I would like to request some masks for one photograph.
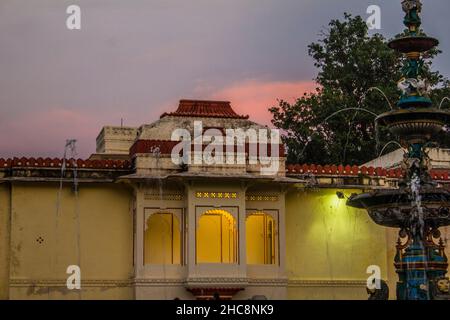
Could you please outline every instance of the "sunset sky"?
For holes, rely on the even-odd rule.
[[[136,126],[154,121],[164,112],[176,109],[178,100],[184,98],[229,100],[238,113],[250,115],[253,120],[269,125],[270,117],[267,108],[276,104],[277,98],[291,101],[314,88],[313,78],[316,72],[307,53],[307,45],[318,38],[318,34],[332,18],[340,18],[345,11],[367,17],[366,8],[373,3],[382,8],[382,33],[389,38],[403,30],[400,0],[369,1],[363,0],[70,0],[0,0],[0,157],[25,156],[62,156],[65,139],[77,138],[78,155],[85,158],[95,151],[95,138],[103,125],[119,125],[122,117],[126,126]],[[446,18],[450,8],[449,0],[424,0],[424,28],[427,33],[440,39],[443,52],[434,65],[446,76],[450,76],[450,22]],[[66,7],[72,4],[80,5],[82,12],[82,30],[67,30],[66,25]]]

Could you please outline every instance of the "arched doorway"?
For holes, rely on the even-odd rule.
[[[158,212],[150,215],[146,221],[144,237],[144,265],[155,264],[181,264],[181,228],[178,218],[173,213],[167,212]]]
[[[196,259],[197,263],[218,263],[229,264],[236,263],[238,254],[237,233],[236,219],[227,211],[219,209],[215,209],[207,211],[200,216],[198,221],[196,241]]]
[[[276,247],[277,241],[275,223],[275,219],[270,215],[263,212],[255,212],[248,215],[246,219],[246,250],[247,264],[276,264]]]

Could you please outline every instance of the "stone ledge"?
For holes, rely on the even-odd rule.
[[[367,282],[365,281],[367,280],[289,280],[288,283],[288,287],[366,287]]]
[[[157,286],[166,285],[175,286],[198,285],[202,284],[215,285],[219,283],[224,284],[246,284],[250,286],[276,286],[299,287],[366,287],[366,280],[299,280],[275,279],[234,278],[199,278],[190,280],[182,279],[134,279],[124,280],[102,279],[81,280],[81,287],[118,287],[141,286]],[[11,279],[9,283],[9,287],[27,287],[31,286],[38,287],[66,287],[66,280],[50,279],[33,280],[31,279]]]
[[[9,282],[9,287],[66,287],[66,280],[52,279],[43,279],[39,280],[25,279],[11,279]],[[122,280],[100,279],[90,280],[81,280],[81,287],[127,287],[132,284],[130,280]]]

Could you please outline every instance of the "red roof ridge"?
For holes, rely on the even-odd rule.
[[[286,173],[291,174],[314,174],[319,176],[334,175],[339,175],[356,176],[363,175],[375,177],[400,178],[404,176],[404,172],[401,168],[393,169],[387,169],[380,167],[374,167],[342,165],[326,165],[304,164],[286,164]],[[0,169],[21,167],[26,168],[36,167],[43,168],[61,168],[63,161],[61,158],[23,157],[15,157],[6,159],[0,157]],[[127,160],[121,160],[103,159],[99,160],[79,159],[66,159],[66,168],[74,168],[74,160],[78,169],[131,169],[131,162]],[[433,169],[429,172],[432,178],[438,180],[449,180],[450,169]],[[169,141],[151,140],[146,143],[157,142],[167,142]]]
[[[52,168],[61,168],[64,159],[58,158],[44,158],[40,157],[36,158],[32,157],[28,158],[24,157],[19,158],[17,157],[6,159],[0,157],[0,168],[27,167]],[[130,161],[126,160],[117,160],[105,159],[99,160],[79,159],[75,159],[71,158],[66,160],[66,167],[71,168],[75,167],[75,162],[77,168],[82,169],[130,169],[131,165]]]
[[[297,164],[287,164],[286,167],[286,173],[295,174],[305,174],[328,175],[342,175],[355,176],[362,175],[395,178],[399,178],[404,176],[403,170],[399,169],[387,169],[380,167],[374,167],[342,165],[333,165]]]
[[[160,118],[168,116],[189,117],[221,118],[238,119],[248,119],[250,116],[239,115],[233,110],[229,101],[200,100],[195,100],[183,99],[179,101],[179,106],[175,112],[167,113],[163,113]]]
[[[398,178],[404,177],[405,172],[401,168],[387,169],[380,167],[367,166],[333,165],[298,164],[286,164],[286,174],[312,174],[320,176],[333,175],[341,175],[356,176],[363,175],[375,177]],[[429,171],[432,178],[438,180],[449,180],[450,169],[433,169]]]

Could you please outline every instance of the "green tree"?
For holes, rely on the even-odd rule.
[[[391,103],[395,104],[399,97],[397,82],[401,77],[401,69],[404,59],[401,55],[388,48],[386,39],[380,33],[369,36],[366,22],[359,16],[354,17],[346,13],[343,20],[332,20],[327,30],[323,31],[318,42],[309,45],[308,52],[313,59],[318,72],[316,79],[318,86],[314,93],[306,93],[293,104],[280,100],[278,106],[269,109],[273,116],[272,123],[283,132],[283,138],[288,150],[288,163],[347,164],[361,164],[377,157],[382,146],[391,140],[396,140],[384,129],[379,130],[379,142],[377,138],[374,116],[390,110],[389,104],[378,91],[368,89],[376,87],[383,91]],[[440,51],[429,51],[425,71],[434,89],[431,98],[435,103],[439,103],[442,97],[449,94],[448,81],[438,72],[431,71],[432,60]],[[355,108],[347,111],[340,111],[348,108]],[[371,112],[364,111],[356,108],[363,108]],[[393,145],[388,151],[396,149]]]

